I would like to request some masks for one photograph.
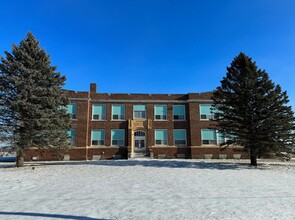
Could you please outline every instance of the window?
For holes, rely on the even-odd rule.
[[[211,111],[212,105],[208,104],[201,104],[200,107],[200,118],[201,120],[205,120],[214,119],[214,114],[212,110]]]
[[[76,119],[77,109],[77,105],[75,104],[70,104],[68,105],[67,106],[67,113],[70,114],[71,119]]]
[[[167,120],[167,106],[165,105],[155,105],[155,120]]]
[[[96,104],[92,106],[92,119],[95,120],[105,120],[106,118],[106,106],[101,104],[100,105],[96,105]]]
[[[157,129],[159,130],[155,130],[155,145],[167,145],[168,143],[167,134],[167,130],[161,130]]]
[[[69,131],[68,129],[67,134],[69,138],[69,145],[71,146],[75,146],[75,141],[76,131],[73,129],[70,130]]]
[[[91,133],[91,145],[102,146],[106,145],[105,144],[105,131],[103,130],[92,130]]]
[[[144,105],[133,105],[133,117],[136,119],[145,119],[146,117],[146,106]]]
[[[216,130],[207,129],[203,129],[201,130],[202,144],[205,145],[217,145],[217,135]]]
[[[225,134],[219,131],[217,131],[217,138],[218,144],[229,144],[233,143],[236,139],[237,138],[233,135],[227,134]]]
[[[220,132],[217,131],[217,142],[218,144],[225,143],[226,140],[225,135]]]
[[[173,119],[176,120],[185,120],[185,105],[173,105]]]
[[[116,129],[118,130],[111,130],[111,140],[112,146],[125,146],[125,130],[121,129]]]
[[[124,120],[125,118],[125,106],[123,105],[112,105],[112,120]]]
[[[173,133],[174,135],[174,145],[178,146],[181,145],[187,145],[186,140],[186,130],[184,129],[174,129]]]
[[[235,139],[236,138],[232,135],[223,134],[223,133],[217,130],[211,129],[203,129],[201,130],[202,136],[202,144],[205,145],[217,145],[225,143],[229,144],[233,142]]]

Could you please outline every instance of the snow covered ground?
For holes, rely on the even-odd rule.
[[[37,220],[44,219],[83,219],[87,220],[104,219],[219,219],[295,219],[295,162],[260,162],[260,167],[255,169],[248,166],[249,161],[235,160],[220,161],[214,160],[210,161],[190,160],[116,160],[112,161],[80,162],[69,162],[27,163],[26,167],[17,169],[6,163],[0,163],[0,220],[13,219]]]

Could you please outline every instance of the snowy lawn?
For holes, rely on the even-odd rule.
[[[29,220],[46,219],[83,219],[87,220],[100,219],[247,219],[295,219],[295,163],[289,162],[260,162],[259,167],[255,169],[248,166],[249,161],[219,160],[206,161],[196,160],[117,160],[113,161],[81,162],[61,162],[27,163],[26,167],[17,169],[6,163],[0,163],[0,185],[1,189],[0,202],[0,219],[24,219]]]

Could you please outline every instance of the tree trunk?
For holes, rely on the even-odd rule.
[[[24,150],[18,146],[17,145],[16,158],[16,167],[23,167],[24,165]]]
[[[19,155],[17,155],[16,160],[16,167],[23,167],[24,165],[24,157]]]
[[[250,165],[253,166],[257,166],[257,157],[256,153],[252,150],[250,150],[250,158],[251,162]]]

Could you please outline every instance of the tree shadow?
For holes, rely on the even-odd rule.
[[[15,162],[0,162],[0,169],[3,168],[11,168],[15,167]]]
[[[64,215],[60,214],[51,214],[41,213],[23,212],[4,212],[0,211],[0,220],[1,218],[2,220],[1,215],[6,215],[6,216],[10,215],[15,216],[25,216],[34,217],[51,218],[65,219],[80,220],[108,220],[106,219],[101,219],[89,217],[83,216]]]
[[[61,165],[86,165],[109,166],[118,166],[122,167],[127,166],[140,166],[145,167],[168,168],[181,168],[204,169],[227,170],[249,169],[253,169],[251,168],[248,163],[228,162],[198,161],[186,160],[187,161],[174,159],[165,160],[149,159],[143,160],[111,160],[89,161],[70,161],[64,162],[66,161],[56,162],[30,162],[26,165],[32,166],[36,166],[36,167],[40,166]]]

